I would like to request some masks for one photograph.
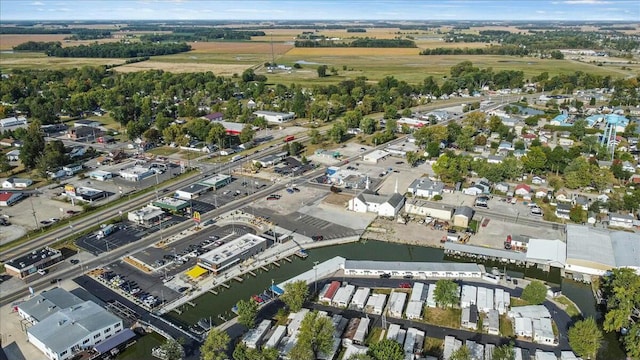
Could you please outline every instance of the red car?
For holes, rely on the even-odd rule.
[[[410,283],[400,283],[399,286],[399,288],[410,288],[412,287]]]

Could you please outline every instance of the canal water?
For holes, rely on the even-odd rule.
[[[406,261],[437,262],[449,261],[473,262],[473,259],[445,255],[442,249],[369,240],[365,241],[308,250],[309,256],[304,260],[294,256],[290,257],[291,262],[281,261],[279,267],[270,264],[268,273],[263,270],[255,271],[256,277],[245,275],[242,282],[229,279],[230,288],[217,287],[218,295],[207,293],[192,301],[195,307],[188,304],[182,306],[180,315],[173,311],[163,316],[174,322],[185,327],[195,324],[201,319],[211,319],[215,326],[235,316],[230,310],[240,299],[247,299],[266,290],[273,283],[277,284],[313,268],[313,261],[323,262],[336,256],[359,260]],[[489,272],[495,267],[515,278],[527,277],[540,279],[551,285],[561,285],[563,294],[576,303],[586,317],[600,317],[589,285],[561,278],[559,269],[547,272],[534,268],[521,269],[514,264],[483,262]],[[604,352],[597,358],[615,360],[624,359],[624,355],[616,339],[615,334],[605,334]]]

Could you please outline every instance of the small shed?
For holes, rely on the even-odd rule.
[[[474,215],[474,211],[471,207],[465,206],[460,207],[456,208],[453,217],[453,225],[460,227],[467,228]]]

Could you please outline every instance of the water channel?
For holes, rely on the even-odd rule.
[[[282,261],[280,267],[270,266],[268,273],[262,270],[256,271],[256,277],[246,275],[241,283],[234,280],[229,280],[230,288],[217,287],[218,295],[207,293],[192,301],[195,307],[187,304],[181,307],[182,315],[172,311],[164,316],[186,328],[204,318],[210,318],[214,324],[218,325],[234,316],[230,309],[241,299],[248,299],[252,295],[260,293],[269,287],[272,281],[276,284],[313,268],[313,261],[324,261],[337,256],[342,256],[348,259],[361,260],[412,261],[433,262],[452,261],[473,262],[469,259],[446,256],[442,249],[377,241],[366,241],[309,250],[309,257],[303,260],[296,257],[291,257],[292,263]],[[551,285],[561,285],[563,294],[575,302],[585,315],[599,317],[594,298],[589,285],[568,280],[562,279],[559,271],[546,272],[535,268],[523,269],[511,264],[483,262],[489,272],[494,265],[502,271],[506,269],[507,274],[515,278],[528,277],[540,279]],[[607,350],[600,359],[623,359],[624,356],[614,334],[605,337]]]

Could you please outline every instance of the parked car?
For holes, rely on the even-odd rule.
[[[324,237],[321,235],[314,235],[311,237],[313,241],[320,241],[324,240]]]
[[[412,287],[410,283],[400,283],[399,286],[399,288],[410,288]]]
[[[279,200],[280,198],[280,196],[276,195],[270,195],[265,199],[270,200]]]
[[[391,277],[391,274],[385,273],[381,274],[380,273],[380,278],[385,278],[387,279]]]

